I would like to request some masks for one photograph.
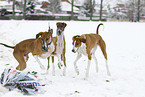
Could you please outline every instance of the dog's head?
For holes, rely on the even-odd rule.
[[[42,51],[47,52],[48,50],[49,45],[51,45],[52,41],[52,39],[53,29],[49,29],[48,32],[41,32],[36,35],[36,39],[39,39],[41,42],[41,47]]]
[[[67,25],[66,23],[62,22],[57,22],[56,26],[57,24],[57,34],[58,36],[61,35]]]
[[[72,52],[76,53],[80,47],[81,47],[82,43],[86,43],[86,39],[84,37],[77,35],[75,36],[73,36],[72,41],[73,39],[73,44],[72,42],[73,47]]]

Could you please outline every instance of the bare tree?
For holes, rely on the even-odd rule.
[[[101,0],[100,9],[100,22],[102,19],[102,12],[103,4],[103,0]]]
[[[72,9],[71,14],[71,18],[73,21],[73,16],[74,16],[73,12],[74,0],[72,0],[71,11]]]
[[[84,12],[88,18],[88,15],[90,17],[93,13],[93,9],[94,9],[92,5],[92,0],[85,0],[83,5],[84,11]]]
[[[13,15],[13,19],[15,16],[15,0],[13,0],[13,6],[12,10],[13,8],[13,14],[12,12]]]
[[[90,0],[90,20],[92,20],[93,13],[93,9],[92,0]]]
[[[27,0],[24,0],[23,13],[23,17],[25,20],[26,16],[26,4]]]
[[[126,2],[126,4],[128,11],[128,16],[129,18],[133,18],[135,22],[136,21],[140,21],[140,18],[143,13],[142,14],[144,4],[143,3],[144,0],[130,0]]]
[[[57,13],[61,12],[61,5],[60,4],[61,0],[49,0],[50,4],[50,8],[49,8],[52,13]]]
[[[140,21],[140,6],[141,8],[140,4],[140,0],[138,0],[138,21]]]

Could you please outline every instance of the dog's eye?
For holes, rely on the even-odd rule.
[[[79,45],[79,43],[76,43],[76,45]]]
[[[46,42],[47,41],[50,39],[46,38]]]

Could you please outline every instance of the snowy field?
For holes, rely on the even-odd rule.
[[[108,60],[109,68],[111,73],[111,77],[108,77],[106,73],[105,60],[99,47],[96,52],[96,56],[98,60],[99,72],[96,74],[95,63],[93,59],[92,61],[89,74],[89,80],[84,80],[87,64],[87,57],[84,56],[79,60],[77,65],[81,74],[77,76],[74,69],[73,63],[77,55],[71,52],[72,48],[72,37],[75,35],[80,35],[86,33],[96,33],[96,28],[99,22],[87,22],[67,21],[63,21],[67,23],[67,26],[65,30],[66,48],[66,59],[67,67],[66,76],[62,76],[62,70],[59,69],[57,65],[57,57],[55,63],[56,76],[52,76],[52,63],[50,66],[50,70],[48,75],[40,74],[45,72],[40,69],[39,65],[31,54],[29,54],[29,59],[27,63],[27,68],[25,69],[31,71],[33,70],[39,72],[39,78],[43,79],[41,81],[47,85],[40,88],[40,92],[35,95],[30,96],[33,97],[33,96],[40,97],[145,97],[145,23],[116,22],[104,22],[104,31],[102,26],[100,28],[99,33],[105,41],[107,46]],[[48,22],[50,22],[51,28],[54,28],[53,36],[56,36],[56,21],[16,21],[12,20],[10,21],[0,21],[0,42],[2,42],[12,46],[16,44],[25,39],[34,38],[37,33],[41,31],[48,31]],[[13,49],[7,48],[3,46],[0,46],[0,75],[5,68],[15,68],[18,64],[12,54]],[[26,96],[16,89],[12,91],[4,92],[0,91],[0,97],[19,97]],[[47,59],[40,59],[44,66],[47,67]],[[110,82],[106,82],[106,78],[110,80]]]

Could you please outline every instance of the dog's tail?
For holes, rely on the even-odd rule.
[[[14,47],[12,46],[7,45],[2,43],[0,43],[0,45],[4,45],[6,47],[14,49]]]
[[[96,34],[100,33],[99,32],[99,28],[102,24],[103,26],[103,23],[100,23],[97,27]]]

